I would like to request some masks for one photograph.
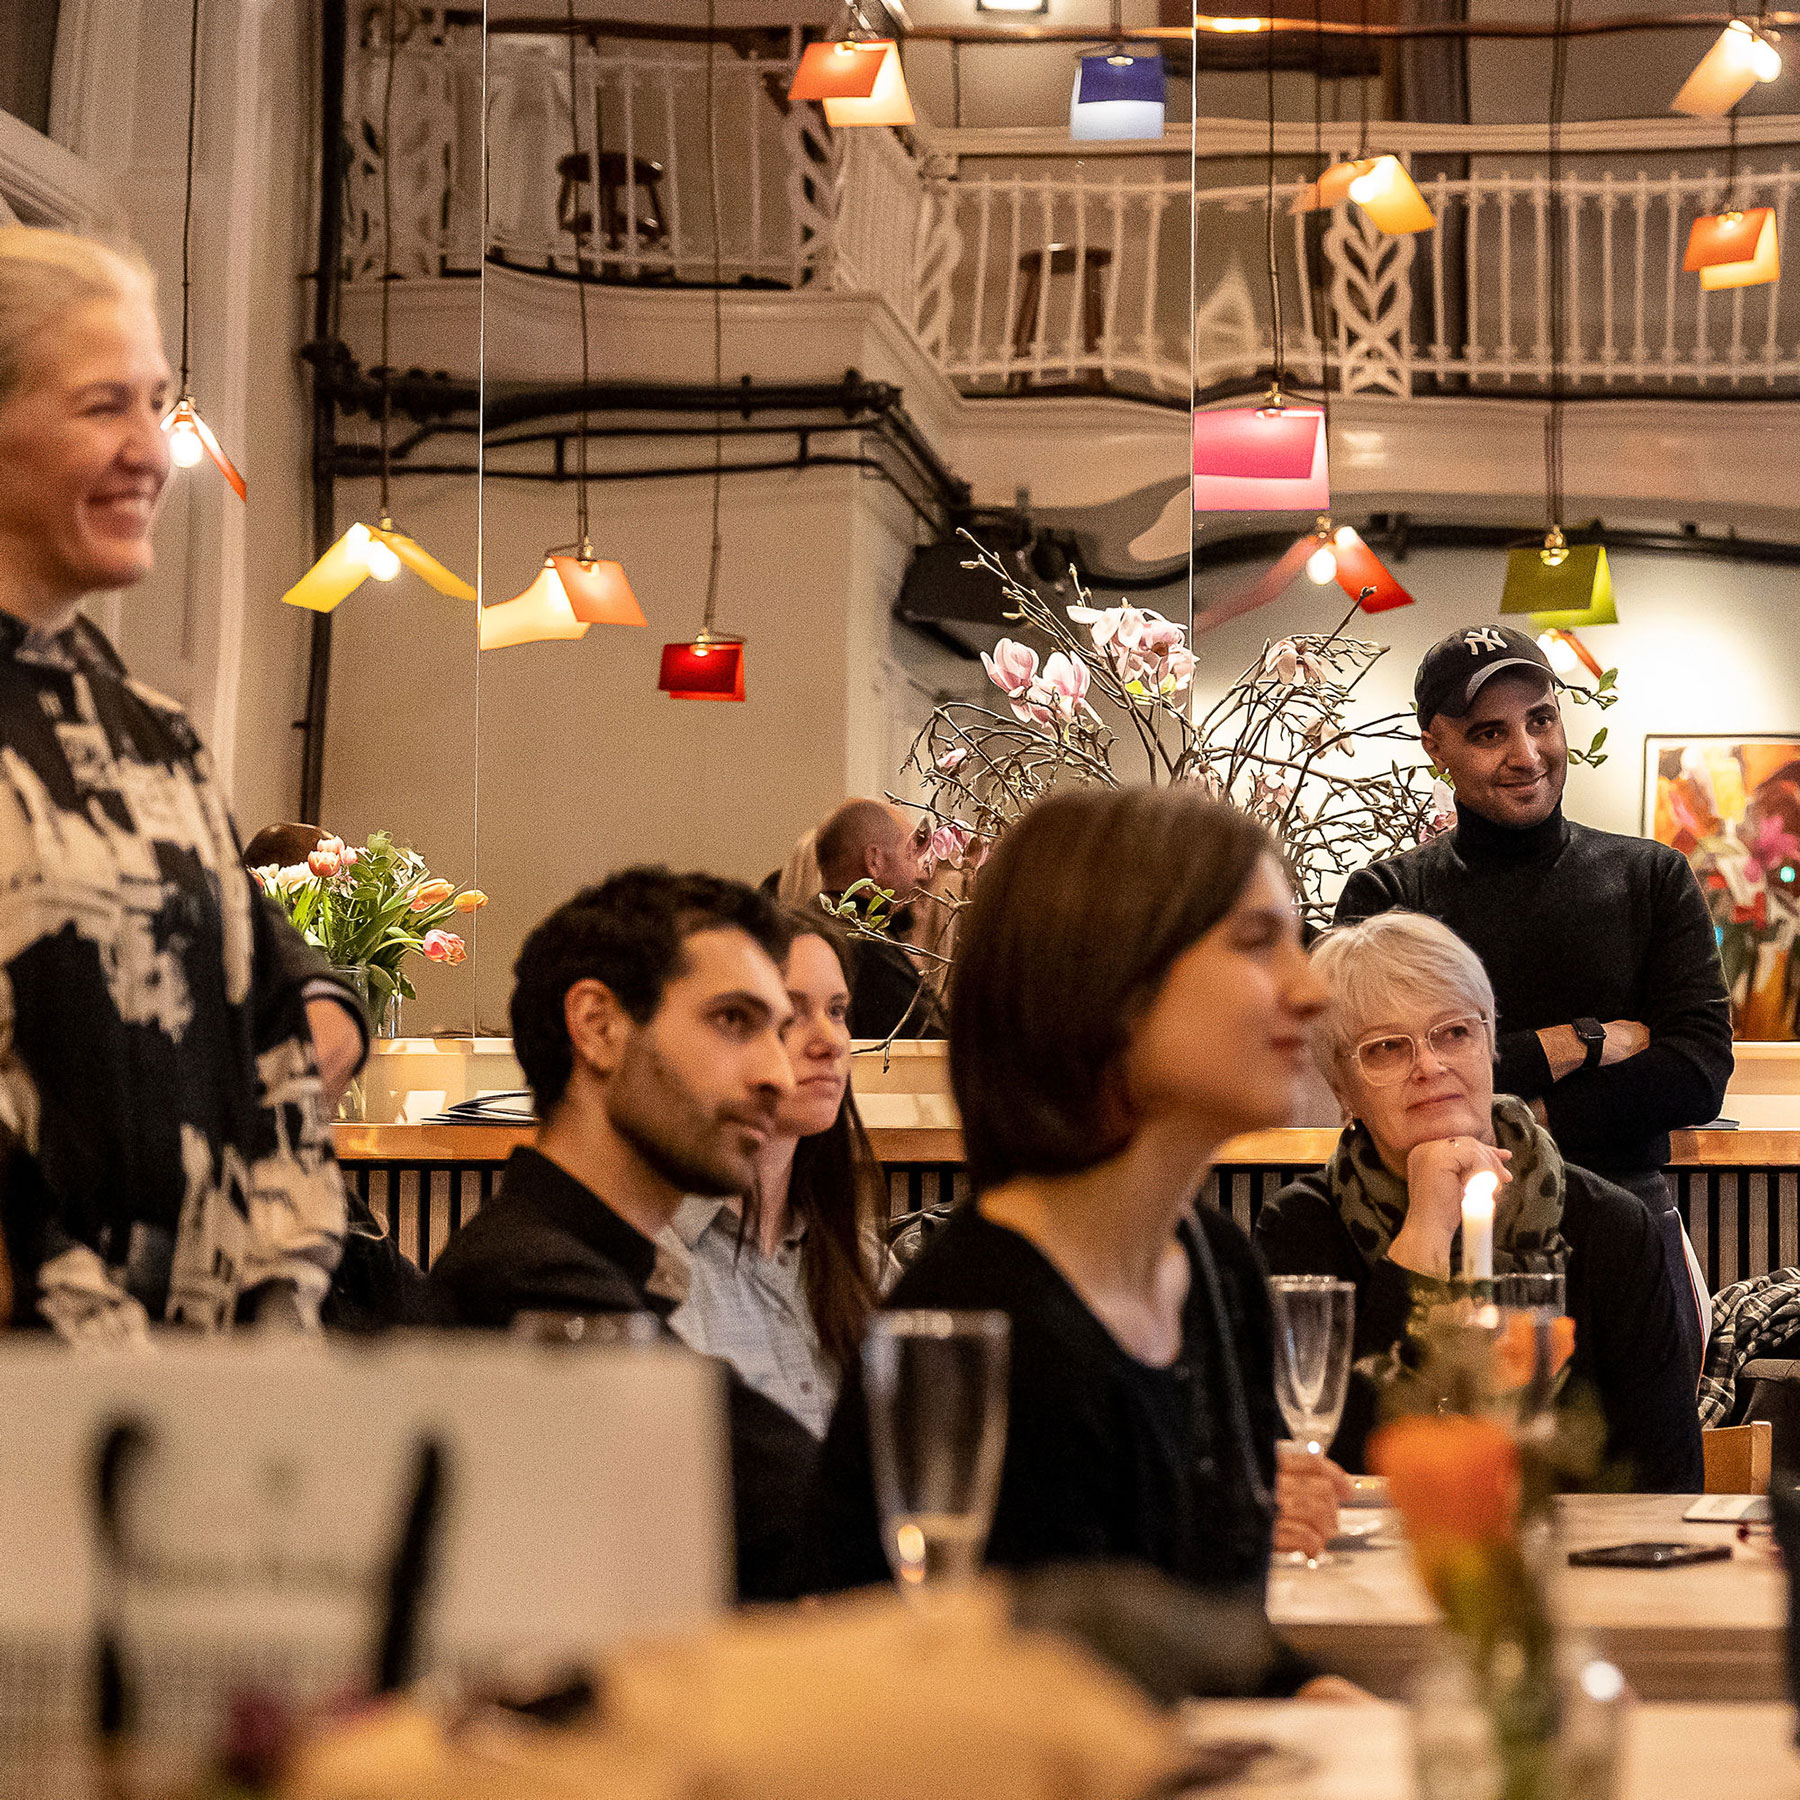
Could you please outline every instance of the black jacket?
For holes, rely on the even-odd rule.
[[[652,1312],[665,1319],[674,1303],[647,1290],[656,1259],[655,1246],[575,1178],[533,1148],[514,1149],[495,1195],[453,1237],[427,1277],[427,1312],[436,1324],[506,1330],[519,1312]],[[799,1534],[817,1450],[813,1436],[784,1410],[746,1385],[726,1367],[739,1594],[742,1599],[788,1599],[795,1590]]]
[[[1346,882],[1335,912],[1338,925],[1398,907],[1431,915],[1450,927],[1479,954],[1495,991],[1498,1014],[1496,1090],[1544,1102],[1549,1129],[1566,1158],[1613,1180],[1629,1181],[1668,1163],[1670,1129],[1703,1124],[1718,1114],[1733,1065],[1730,1012],[1713,926],[1697,882],[1680,853],[1649,840],[1600,832],[1565,820],[1560,809],[1539,827],[1512,831],[1464,809],[1454,832],[1357,873]],[[1583,1018],[1640,1020],[1651,1033],[1648,1048],[1621,1063],[1571,1074],[1553,1084],[1537,1030]]]
[[[986,1219],[972,1206],[959,1210],[896,1287],[887,1304],[897,1308],[999,1308],[1012,1323],[1006,1451],[987,1553],[989,1565],[1017,1569],[1077,1560],[1130,1559],[1206,1587],[1261,1590],[1270,1557],[1275,1442],[1280,1430],[1273,1388],[1272,1323],[1265,1282],[1250,1245],[1232,1221],[1205,1207],[1182,1232],[1193,1269],[1180,1356],[1169,1368],[1153,1368],[1128,1355],[1050,1262],[1025,1237]],[[888,1580],[874,1495],[865,1399],[858,1371],[847,1375],[822,1454],[814,1531],[814,1586],[833,1589]],[[1213,1304],[1197,1234],[1202,1231],[1223,1299],[1223,1319]]]
[[[1606,1456],[1627,1466],[1634,1489],[1653,1492],[1700,1492],[1705,1480],[1695,1393],[1699,1373],[1680,1329],[1662,1236],[1641,1200],[1571,1163],[1566,1166],[1562,1232],[1570,1246],[1565,1297],[1577,1334],[1565,1395],[1584,1385],[1597,1395],[1607,1426]],[[1255,1227],[1255,1242],[1272,1273],[1329,1275],[1352,1282],[1357,1289],[1355,1355],[1359,1360],[1399,1343],[1411,1312],[1407,1272],[1385,1257],[1371,1265],[1354,1242],[1330,1192],[1326,1169],[1291,1182],[1261,1208]],[[1373,1422],[1375,1396],[1371,1384],[1358,1373],[1332,1455],[1347,1467],[1361,1470],[1365,1438]]]

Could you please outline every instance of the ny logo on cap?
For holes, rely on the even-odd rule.
[[[1464,641],[1472,656],[1478,656],[1485,650],[1500,650],[1506,648],[1505,639],[1492,627],[1472,628],[1465,633]]]

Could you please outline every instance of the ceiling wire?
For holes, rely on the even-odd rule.
[[[186,145],[186,167],[182,238],[182,316],[180,366],[180,398],[188,395],[190,366],[190,323],[191,247],[197,108],[197,78],[200,14],[200,0],[193,0],[190,26],[188,111]]]
[[[1564,362],[1566,331],[1566,200],[1563,189],[1562,131],[1566,94],[1570,0],[1556,0],[1548,120],[1547,184],[1550,217],[1548,330],[1549,334],[1549,406],[1545,422],[1545,470],[1547,526],[1552,532],[1561,530],[1564,496]]]
[[[382,193],[382,273],[380,307],[380,380],[381,404],[379,427],[380,462],[379,485],[380,522],[384,529],[390,524],[389,494],[391,467],[390,428],[391,413],[390,308],[394,272],[392,262],[392,109],[397,57],[397,0],[388,0],[386,15],[387,47],[381,131]]]
[[[1266,89],[1268,128],[1265,209],[1265,243],[1273,329],[1273,396],[1279,401],[1286,373],[1283,314],[1277,256],[1275,214],[1276,154],[1276,98],[1274,36],[1267,34]]]
[[[577,288],[581,349],[581,428],[577,443],[577,522],[580,560],[590,560],[588,439],[591,420],[587,402],[590,382],[587,231],[597,220],[600,203],[601,150],[599,77],[596,73],[594,153],[589,167],[588,208],[582,208],[578,189],[572,208],[571,229],[575,239]],[[574,0],[565,0],[567,30],[567,54],[573,170],[577,175],[581,166],[580,109],[578,101],[577,40]]]
[[[716,27],[716,0],[707,0],[707,30],[705,88],[707,116],[707,165],[713,249],[713,387],[716,396],[722,388],[722,267],[721,212],[718,171],[718,127],[715,101]],[[723,414],[715,410],[711,489],[711,533],[706,600],[702,628],[704,636],[712,633],[715,621],[721,553],[721,505],[723,462]]]

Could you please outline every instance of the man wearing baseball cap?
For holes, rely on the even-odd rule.
[[[1729,1004],[1709,911],[1685,857],[1651,840],[1602,832],[1566,820],[1561,808],[1569,754],[1550,663],[1530,636],[1486,624],[1454,631],[1425,654],[1414,683],[1421,742],[1455,791],[1457,826],[1442,837],[1350,876],[1336,906],[1340,925],[1397,907],[1430,914],[1454,929],[1482,958],[1496,993],[1496,1088],[1531,1102],[1567,1158],[1638,1194],[1660,1215],[1673,1249],[1679,1229],[1665,1175],[1671,1129],[1701,1124],[1717,1115],[1733,1065]]]

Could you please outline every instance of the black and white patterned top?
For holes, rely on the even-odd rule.
[[[83,620],[52,637],[0,612],[0,1131],[5,1153],[0,1211],[13,1276],[15,1324],[49,1321],[65,1337],[115,1339],[140,1335],[147,1317],[218,1330],[238,1316],[240,1297],[271,1283],[289,1284],[303,1316],[314,1317],[339,1256],[346,1202],[329,1137],[302,990],[318,963],[242,869],[235,833],[206,752],[181,708],[130,679],[103,637]]]

